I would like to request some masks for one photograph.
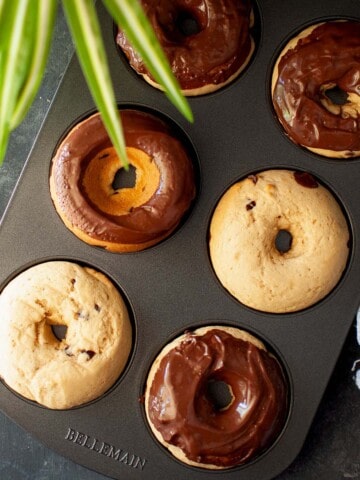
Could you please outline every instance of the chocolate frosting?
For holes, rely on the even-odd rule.
[[[112,215],[102,211],[92,203],[83,187],[82,179],[90,160],[101,151],[111,146],[111,142],[103,125],[99,114],[93,115],[72,129],[61,144],[53,160],[52,173],[59,207],[64,213],[69,222],[93,238],[114,243],[129,244],[147,242],[155,238],[162,237],[169,231],[173,230],[189,207],[195,194],[193,165],[186,149],[168,126],[159,118],[145,112],[130,109],[121,111],[121,118],[127,147],[133,147],[144,151],[156,164],[160,173],[160,180],[157,190],[146,203],[132,209],[125,215]]]
[[[151,421],[167,443],[180,447],[188,459],[198,463],[210,464],[222,467],[229,467],[249,461],[272,445],[284,426],[288,412],[288,388],[283,372],[277,360],[265,350],[259,348],[252,343],[234,337],[225,331],[214,328],[199,336],[189,332],[180,344],[165,355],[162,360],[152,382],[148,399],[148,413]],[[223,381],[231,388],[233,399],[232,403],[224,409],[217,409],[207,392],[209,383]]]
[[[195,89],[210,84],[222,84],[246,62],[251,50],[250,23],[250,17],[252,8],[250,0],[192,0],[191,2],[183,0],[142,0],[141,4],[151,23],[157,37],[169,61],[172,71],[177,78],[183,90]],[[152,78],[141,58],[127,40],[123,32],[119,30],[116,39],[117,43],[125,53],[131,65],[138,73],[148,75]],[[198,32],[188,35],[184,34],[181,28],[181,18],[185,17],[194,20],[197,25]]]
[[[294,48],[289,49],[279,62],[276,83],[273,93],[273,103],[276,113],[289,136],[297,143],[307,147],[349,152],[350,157],[353,151],[360,152],[360,22],[352,21],[333,21],[319,25],[306,37],[299,40]],[[339,89],[347,94],[354,94],[358,96],[358,102],[357,113],[350,115],[342,111],[336,114],[328,110],[321,101],[327,101],[325,92],[334,88]]]

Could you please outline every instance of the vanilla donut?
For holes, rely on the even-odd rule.
[[[84,404],[100,396],[114,384],[126,365],[132,344],[132,331],[127,308],[119,292],[105,275],[91,268],[83,267],[71,262],[59,261],[51,261],[34,266],[26,270],[9,282],[0,295],[0,376],[8,386],[20,395],[51,409],[65,409]],[[56,337],[52,327],[61,325],[67,330],[65,336],[62,340]]]
[[[195,466],[210,469],[224,469],[249,462],[268,449],[276,440],[284,427],[288,413],[289,395],[287,380],[280,364],[259,339],[245,331],[231,327],[211,326],[186,333],[165,346],[152,365],[148,375],[145,396],[145,411],[150,426],[157,440],[182,462]],[[228,398],[220,393],[224,385],[228,390]]]
[[[277,313],[292,312],[307,308],[322,299],[335,287],[342,275],[346,266],[349,254],[349,240],[350,236],[347,222],[337,201],[328,190],[307,173],[284,170],[268,170],[248,177],[229,188],[222,197],[216,207],[211,220],[209,244],[211,261],[215,272],[222,285],[236,298],[245,305],[261,311]],[[282,234],[287,237],[285,248],[279,244]]]
[[[272,84],[272,99],[274,108],[278,118],[291,140],[313,152],[327,157],[342,158],[349,158],[360,155],[360,21],[330,21],[308,27],[295,37],[289,41],[281,53],[273,69]]]

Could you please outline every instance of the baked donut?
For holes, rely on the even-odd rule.
[[[268,170],[249,176],[230,187],[219,201],[212,216],[210,224],[209,250],[212,264],[215,272],[222,285],[240,302],[252,308],[262,311],[276,313],[292,312],[307,308],[324,298],[336,285],[341,277],[346,266],[349,254],[349,240],[350,236],[347,222],[337,201],[327,189],[308,173],[285,170]]]
[[[279,363],[274,356],[267,351],[263,343],[245,331],[230,327],[212,326],[188,332],[176,339],[165,347],[151,366],[146,385],[145,404],[146,415],[150,426],[155,436],[176,458],[190,465],[211,469],[222,469],[240,465],[252,460],[271,446],[280,434],[285,424],[288,412],[289,396],[287,380]],[[220,389],[216,395],[216,386],[227,386],[229,395],[228,404],[221,399]]]
[[[129,162],[136,170],[136,185],[131,188],[114,188],[114,179],[121,166],[98,112],[75,126],[66,136],[57,150],[52,163],[50,182],[50,191],[56,209],[66,226],[77,236],[88,244],[102,247],[113,252],[130,252],[143,250],[159,242],[170,235],[178,225],[189,208],[195,196],[195,183],[193,166],[187,150],[169,126],[159,118],[146,112],[129,109],[121,110],[121,117],[127,148]]]
[[[151,24],[184,95],[191,96],[205,94],[219,89],[233,80],[240,74],[247,65],[254,51],[254,42],[250,31],[254,21],[252,6],[250,0],[202,0],[198,1],[176,0],[141,0],[140,2]],[[119,29],[116,38],[116,42],[125,54],[132,68],[154,87],[162,88],[150,74],[139,55],[128,41],[123,31]]]
[[[289,138],[294,142],[316,153],[327,157],[342,158],[352,157],[360,155],[360,21],[330,21],[308,27],[288,43],[281,53],[274,67],[272,79],[272,101],[276,113]]]
[[[132,330],[127,308],[119,292],[105,275],[93,269],[70,262],[60,261],[52,261],[36,265],[22,272],[7,284],[0,295],[0,376],[8,386],[20,395],[51,409],[66,409],[81,405],[97,398],[110,388],[116,382],[126,365],[132,344]],[[67,331],[64,338],[57,337],[53,328],[60,325]]]

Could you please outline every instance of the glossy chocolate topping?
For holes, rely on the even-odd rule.
[[[189,332],[180,344],[165,355],[162,360],[152,382],[148,399],[148,414],[151,421],[166,442],[181,448],[187,458],[198,463],[209,464],[225,468],[241,464],[252,459],[272,445],[284,426],[288,412],[288,389],[283,372],[277,360],[264,350],[247,341],[234,337],[224,330],[214,328],[199,336]],[[214,382],[223,382],[228,385],[232,396],[231,404],[220,410],[209,393],[209,386]]]
[[[320,24],[306,37],[300,39],[294,47],[289,49],[281,59],[275,72],[277,79],[273,92],[273,104],[280,121],[293,141],[307,147],[339,151],[348,151],[348,156],[360,151],[360,22],[352,21],[336,21]],[[337,92],[337,99],[332,95]]]
[[[209,84],[222,84],[245,64],[252,49],[252,43],[249,30],[251,21],[250,19],[252,8],[249,0],[194,0],[190,1],[182,0],[142,0],[141,3],[152,25],[158,39],[168,59],[173,72],[177,78],[183,90],[196,89]],[[123,32],[119,30],[116,41],[125,53],[131,65],[137,73],[150,75],[141,58],[128,42]],[[196,26],[188,32],[184,26],[186,21]]]
[[[159,183],[154,194],[143,204],[130,209],[126,214],[114,215],[104,211],[91,201],[84,187],[84,176],[91,160],[105,149],[111,147],[111,143],[98,113],[93,115],[71,130],[58,149],[53,160],[52,175],[59,207],[64,213],[69,222],[94,239],[124,244],[136,244],[150,241],[155,238],[162,237],[175,228],[194,199],[195,191],[193,166],[186,149],[176,137],[173,132],[162,120],[148,113],[129,109],[121,111],[121,117],[127,147],[133,147],[146,153],[157,166],[160,176]],[[106,163],[106,153],[103,159]]]

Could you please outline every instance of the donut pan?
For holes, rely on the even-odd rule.
[[[203,479],[212,476],[222,480],[266,480],[274,477],[287,467],[299,453],[357,310],[360,300],[358,281],[360,277],[360,191],[358,185],[360,170],[359,159],[337,161],[324,159],[299,148],[287,139],[274,116],[270,101],[269,84],[273,62],[286,41],[305,26],[327,19],[342,18],[360,19],[358,3],[351,0],[321,2],[289,0],[258,0],[257,6],[260,31],[255,57],[241,77],[218,93],[190,99],[195,118],[195,124],[188,124],[161,93],[142,81],[120,57],[114,42],[112,20],[100,4],[98,6],[119,105],[146,109],[167,116],[181,128],[195,149],[199,168],[199,192],[190,214],[180,228],[168,239],[156,246],[138,253],[114,254],[85,244],[66,229],[55,211],[50,197],[48,183],[51,158],[57,143],[69,126],[95,108],[76,59],[72,59],[28,160],[2,221],[0,232],[1,268],[0,288],[15,275],[27,267],[46,260],[66,259],[90,265],[109,275],[127,298],[133,315],[134,345],[126,370],[111,390],[94,402],[72,410],[52,411],[21,398],[0,382],[0,406],[3,412],[53,450],[78,463],[115,479],[161,479],[165,474],[170,478]],[[260,337],[276,352],[285,367],[290,383],[290,410],[286,426],[276,443],[266,452],[249,464],[225,471],[211,471],[187,466],[176,460],[158,444],[147,425],[141,400],[148,369],[160,349],[173,338],[187,329],[210,324],[226,324],[243,328]],[[249,174],[271,168],[295,169],[310,172],[331,190],[344,208],[352,234],[351,254],[347,268],[339,284],[323,301],[301,312],[277,315],[262,313],[243,306],[229,295],[218,282],[210,264],[207,245],[207,234],[212,211],[221,195],[232,183]]]

